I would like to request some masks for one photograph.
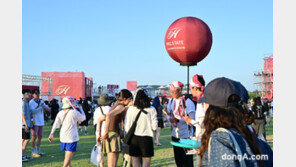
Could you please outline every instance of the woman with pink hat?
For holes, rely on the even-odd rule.
[[[203,76],[197,74],[193,76],[191,81],[190,84],[190,90],[193,97],[196,98],[197,104],[196,103],[195,119],[188,116],[185,116],[185,121],[186,121],[188,125],[192,125],[195,126],[196,134],[196,138],[199,142],[201,139],[202,133],[204,132],[204,128],[201,127],[201,125],[205,115],[204,98],[204,94],[203,89],[204,91],[205,82]]]

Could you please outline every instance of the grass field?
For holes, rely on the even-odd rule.
[[[43,167],[61,167],[63,164],[64,156],[64,152],[60,151],[60,144],[58,136],[59,136],[59,130],[55,131],[54,141],[51,143],[48,142],[48,137],[52,126],[44,126],[44,138],[42,139],[41,150],[47,154],[39,158],[32,159],[28,162],[24,162],[22,166]],[[155,155],[152,159],[151,166],[155,167],[166,166],[176,166],[174,160],[172,147],[169,142],[171,138],[171,131],[169,127],[162,129],[161,137],[160,138],[160,142],[162,146],[154,146]],[[94,130],[93,126],[89,126],[89,130],[88,131],[89,135],[85,136],[84,132],[80,132],[80,139],[78,143],[77,151],[72,161],[72,166],[77,167],[83,167],[87,166],[92,167],[96,167],[90,161],[90,156],[91,150],[95,144],[95,139]],[[273,147],[273,127],[272,123],[270,126],[266,128],[268,144],[269,144]],[[118,166],[122,166],[123,159],[121,153],[120,155],[117,167]],[[26,150],[26,154],[29,155],[31,154],[30,142]],[[105,163],[106,161],[106,155],[105,157]]]

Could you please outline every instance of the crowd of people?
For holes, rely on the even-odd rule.
[[[171,127],[171,141],[178,142],[182,139],[190,139],[201,143],[199,148],[190,150],[172,145],[176,167],[193,167],[196,160],[196,166],[273,166],[273,153],[270,147],[266,142],[265,126],[271,123],[273,110],[273,101],[262,102],[260,98],[250,99],[245,87],[240,83],[224,77],[214,79],[206,85],[203,76],[195,74],[189,83],[191,95],[183,94],[184,84],[179,81],[172,82],[170,89],[171,98],[157,96],[153,98],[149,97],[147,91],[141,87],[134,94],[127,89],[123,89],[117,94],[115,100],[103,93],[94,103],[91,99],[75,100],[70,96],[62,99],[62,111],[58,109],[57,101],[51,101],[48,105],[39,99],[39,90],[32,91],[33,99],[29,100],[31,93],[28,89],[23,90],[23,161],[27,161],[31,157],[24,154],[31,135],[32,158],[38,157],[44,154],[40,149],[44,123],[44,113],[49,112],[54,121],[49,138],[49,142],[53,140],[55,130],[61,127],[60,134],[61,151],[65,151],[64,167],[71,166],[71,161],[76,150],[79,139],[79,132],[84,127],[85,135],[88,135],[87,127],[92,116],[95,130],[97,148],[101,148],[98,155],[99,159],[104,159],[104,155],[107,155],[107,164],[102,160],[97,166],[117,167],[119,153],[123,154],[123,166],[146,167],[150,166],[151,159],[154,155],[154,146],[161,146],[160,140],[161,130],[166,124]],[[271,117],[268,122],[267,118],[270,112]],[[194,154],[198,155],[195,161]],[[233,158],[224,158],[229,156]],[[237,158],[241,156],[246,158]]]

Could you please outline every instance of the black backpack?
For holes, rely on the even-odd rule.
[[[254,105],[252,108],[252,109],[254,116],[255,119],[264,119],[265,117],[264,112],[265,114],[265,109],[263,105]]]
[[[183,95],[185,96],[185,100],[189,99],[188,98],[193,102],[196,107],[197,103],[194,99],[193,101],[193,96],[190,94],[185,94],[187,95]]]

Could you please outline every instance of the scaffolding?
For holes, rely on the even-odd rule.
[[[273,96],[273,55],[271,55],[271,56],[263,58],[264,62],[264,69],[262,70],[260,70],[254,73],[255,81],[255,86],[256,84],[259,91],[260,89],[261,95],[261,99],[266,99],[271,100]]]
[[[50,77],[44,77],[32,75],[28,75],[22,74],[22,85],[37,86],[39,86],[40,94],[41,97],[46,99],[47,100],[51,100],[52,98],[52,78]],[[42,89],[42,82],[44,81],[49,81],[47,82],[48,86],[48,92],[43,92]]]

